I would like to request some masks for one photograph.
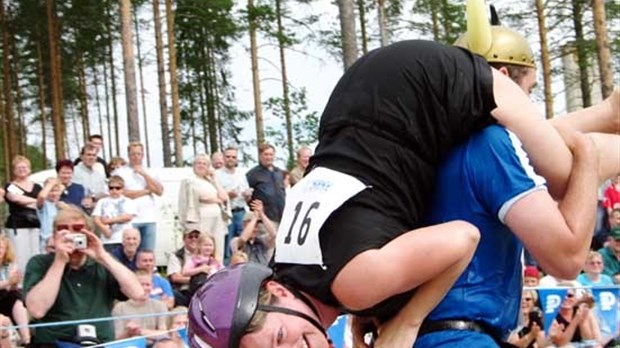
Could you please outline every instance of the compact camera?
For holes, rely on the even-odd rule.
[[[71,233],[73,234],[68,234],[67,237],[73,240],[74,248],[77,250],[86,249],[87,247],[87,237],[85,234],[79,233]]]

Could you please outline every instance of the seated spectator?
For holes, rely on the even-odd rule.
[[[205,282],[208,277],[224,267],[222,264],[217,258],[215,240],[209,233],[202,233],[198,241],[196,248],[189,261],[185,263],[182,273],[184,277],[190,277],[190,294],[194,294],[197,289]]]
[[[10,318],[1,314],[0,315],[0,347],[5,348],[14,348],[16,347],[15,343],[11,339],[11,331],[7,328],[13,325]]]
[[[45,248],[46,242],[53,234],[53,221],[58,211],[61,207],[66,206],[66,203],[60,201],[60,196],[64,190],[64,186],[59,182],[57,178],[52,177],[45,180],[43,189],[42,189],[37,198],[37,214],[41,225],[40,232],[40,249],[42,252]]]
[[[19,269],[23,272],[30,257],[39,253],[39,243],[40,223],[36,211],[36,203],[38,195],[42,188],[40,185],[35,183],[28,178],[31,172],[30,161],[25,157],[16,155],[12,162],[12,168],[13,180],[5,185],[4,189],[6,193],[5,200],[8,206],[9,214],[5,225],[7,234],[16,250],[16,255]]]
[[[604,268],[603,260],[601,254],[595,251],[590,251],[585,262],[584,272],[577,277],[577,281],[582,285],[587,286],[604,286],[613,285],[613,281],[612,278],[602,273]]]
[[[563,346],[573,342],[577,343],[584,342],[593,342],[601,343],[600,329],[597,321],[591,310],[594,302],[592,298],[589,294],[585,294],[578,298],[576,291],[573,289],[569,289],[561,305],[553,324],[558,324],[561,330],[554,335],[550,335],[551,341],[557,346]],[[560,285],[567,286],[567,283],[560,283]]]
[[[172,309],[174,306],[174,294],[170,282],[155,271],[155,256],[153,251],[144,249],[137,252],[136,259],[136,265],[138,270],[142,270],[152,275],[152,287],[150,295],[151,299],[162,301],[167,305],[168,309]]]
[[[168,338],[164,338],[164,339],[159,340],[151,347],[156,348],[183,348],[184,346],[185,345],[180,345],[172,339]]]
[[[241,251],[237,251],[231,254],[230,261],[229,267],[231,267],[237,264],[240,264],[248,262],[248,256],[245,252]]]
[[[538,302],[537,290],[525,290],[522,292],[521,309],[521,313],[523,320],[523,324],[518,327],[517,330],[510,335],[508,342],[518,347],[525,348],[540,348],[545,347],[545,335],[543,323],[542,311],[534,304]]]
[[[608,214],[611,214],[611,211],[616,208],[620,208],[620,172],[616,177],[605,190],[604,193],[603,205],[605,208]]]
[[[524,270],[524,274],[523,285],[527,287],[537,287],[539,284],[540,279],[540,275],[537,267],[535,266],[527,266]]]
[[[14,249],[9,239],[4,235],[0,235],[0,314],[8,316],[18,325],[23,326],[28,325],[28,315],[23,303],[20,288],[19,290],[23,276],[19,270],[17,264],[14,263],[15,259]],[[30,343],[30,330],[26,327],[21,327],[19,331],[22,345]]]
[[[173,287],[175,299],[175,304],[179,306],[188,306],[190,301],[191,296],[189,289],[190,277],[183,276],[182,271],[185,264],[191,257],[195,251],[198,239],[200,236],[200,231],[191,229],[184,230],[183,240],[184,246],[173,253],[169,255],[167,267],[167,275],[170,282]]]
[[[143,295],[137,298],[117,303],[112,311],[112,315],[118,317],[118,316],[143,315],[162,313],[162,316],[153,316],[114,320],[114,324],[117,340],[138,336],[147,336],[147,341],[152,343],[155,337],[165,335],[167,329],[166,314],[168,311],[167,305],[160,301],[151,299],[150,295],[152,288],[152,275],[144,270],[137,270],[135,274],[143,289]]]
[[[604,265],[602,273],[611,277],[615,284],[620,284],[620,226],[612,229],[610,232],[608,239],[607,246],[604,247],[598,250],[599,253],[602,257]]]
[[[93,233],[94,225],[85,213],[77,207],[70,206],[59,211],[54,222],[54,237],[55,253],[34,256],[28,263],[23,283],[26,306],[35,323],[48,323],[62,321],[109,317],[114,300],[121,296],[121,290],[129,299],[139,299],[145,292],[133,273],[120,263],[106,251],[98,237]],[[54,346],[58,341],[73,342],[80,325],[38,327],[30,343],[35,347],[45,347]],[[114,341],[114,329],[111,322],[102,321],[89,324],[95,327],[97,339],[103,342]]]
[[[123,196],[124,180],[120,176],[114,175],[110,177],[108,184],[109,196],[98,200],[92,214],[95,223],[102,235],[102,241],[107,250],[110,251],[115,249],[122,244],[122,231],[126,229],[133,228],[131,222],[136,215],[136,207],[132,199]]]
[[[607,219],[607,222],[604,227],[600,230],[598,234],[593,237],[592,249],[597,250],[602,248],[606,246],[610,243],[610,231],[616,228],[620,228],[620,208],[616,208],[612,210]]]
[[[170,317],[168,329],[173,330],[170,335],[172,340],[180,347],[184,347],[188,346],[188,342],[184,340],[179,333],[179,330],[186,328],[188,323],[188,317],[187,312],[188,308],[183,306],[177,306],[169,312],[174,313],[178,313]]]
[[[137,270],[136,263],[136,256],[140,242],[140,233],[137,229],[133,228],[127,228],[122,231],[122,244],[116,247],[111,253],[114,257],[118,260],[126,267],[133,271]]]
[[[234,238],[231,242],[231,246],[233,253],[237,251],[243,251],[247,254],[249,262],[256,262],[264,265],[268,264],[270,257],[270,252],[273,248],[275,244],[275,239],[277,231],[271,220],[264,214],[263,203],[259,200],[254,200],[249,204],[253,211],[246,213],[244,220],[244,228],[240,237]],[[265,232],[264,234],[259,234],[259,224],[263,225]]]

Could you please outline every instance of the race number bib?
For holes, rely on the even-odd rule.
[[[287,195],[282,219],[279,226],[276,240],[275,261],[279,263],[285,263],[319,265],[323,264],[319,240],[319,230],[333,211],[342,205],[347,200],[367,187],[355,177],[326,168],[318,167],[312,171],[292,188]]]

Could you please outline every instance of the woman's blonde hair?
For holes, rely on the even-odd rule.
[[[4,243],[5,247],[5,252],[4,256],[2,260],[0,260],[0,264],[5,265],[12,263],[15,261],[15,253],[13,245],[10,240],[6,235],[0,235],[0,243]]]
[[[590,251],[587,256],[586,258],[586,262],[590,261],[596,258],[598,259],[602,259],[602,255],[597,251]]]

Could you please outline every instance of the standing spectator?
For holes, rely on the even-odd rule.
[[[133,228],[131,222],[137,214],[135,203],[130,199],[123,196],[124,181],[122,177],[114,175],[110,177],[108,184],[109,196],[98,200],[92,214],[95,223],[102,235],[102,241],[107,250],[111,251],[122,243],[122,230]]]
[[[190,259],[192,255],[196,250],[198,238],[200,237],[200,231],[187,229],[184,232],[183,240],[184,246],[173,253],[169,255],[167,267],[167,275],[174,289],[175,305],[185,306],[189,305],[191,296],[189,290],[190,277],[183,276],[182,270],[185,265]]]
[[[612,210],[616,208],[620,208],[620,172],[605,190],[604,193],[603,206],[605,207],[608,214],[611,214]]]
[[[22,326],[19,331],[22,344],[28,344],[30,341],[30,330],[26,327],[28,324],[28,315],[23,303],[20,289],[23,273],[19,271],[15,262],[15,256],[12,244],[6,236],[0,234],[0,314],[9,316],[16,324]]]
[[[24,279],[24,291],[26,307],[36,323],[48,323],[62,321],[109,317],[114,300],[121,295],[121,290],[129,299],[139,299],[145,293],[133,273],[121,264],[104,249],[100,240],[92,231],[94,226],[88,217],[79,209],[70,206],[59,211],[54,222],[55,253],[34,256],[28,264]],[[54,346],[59,341],[74,341],[78,328],[75,324],[50,327],[39,327],[31,340],[35,347],[45,347]],[[105,342],[114,340],[114,331],[112,322],[92,322],[96,329],[97,340]],[[77,241],[85,237],[85,243]]]
[[[234,253],[242,250],[247,256],[249,261],[267,265],[271,255],[271,251],[275,245],[276,231],[275,227],[264,212],[262,202],[258,200],[251,201],[252,212],[247,212],[244,221],[244,229],[240,237],[236,238],[231,241],[231,247]],[[259,232],[259,226],[261,223],[264,227],[265,233],[261,235]]]
[[[611,277],[602,273],[604,268],[603,259],[600,253],[591,250],[587,257],[584,268],[584,272],[577,277],[577,281],[582,285],[587,286],[604,286],[613,285],[613,281]]]
[[[5,199],[9,209],[9,215],[5,225],[10,241],[15,246],[19,270],[23,272],[30,257],[39,253],[39,246],[40,224],[36,210],[36,204],[38,195],[42,189],[40,185],[33,182],[28,178],[31,172],[31,166],[30,161],[25,157],[21,156],[17,156],[12,160],[13,180],[5,185]]]
[[[103,147],[103,139],[101,135],[97,134],[93,134],[88,137],[88,143],[89,143],[95,146],[96,150],[95,154],[96,156],[96,162],[101,164],[105,170],[106,178],[111,173],[107,171],[107,166],[105,160],[100,156],[99,155],[100,152]],[[76,160],[75,158],[74,165],[75,165],[79,164],[82,160],[83,159],[79,156]]]
[[[220,152],[216,152],[211,155],[211,163],[212,169],[216,170],[221,169],[224,165],[224,157],[222,153]]]
[[[58,211],[61,207],[66,206],[66,203],[60,201],[60,194],[64,191],[64,187],[54,176],[45,180],[43,188],[39,194],[37,200],[37,214],[40,221],[40,251],[43,252],[46,242],[53,234],[53,222]]]
[[[137,229],[133,228],[128,228],[122,231],[122,244],[118,246],[110,252],[120,262],[126,267],[132,271],[135,271],[137,268],[136,261],[136,257],[140,243],[141,239],[140,233]]]
[[[228,196],[224,190],[220,185],[213,171],[210,167],[208,155],[197,155],[194,160],[193,167],[193,174],[181,182],[178,199],[179,218],[185,229],[194,229],[212,234],[215,239],[218,252],[217,258],[223,261],[224,251],[224,243],[228,230],[222,213],[227,209],[223,206],[227,203]]]
[[[128,145],[129,162],[129,166],[122,167],[116,170],[113,174],[121,176],[124,180],[125,184],[124,196],[134,200],[138,213],[132,222],[133,226],[139,230],[141,235],[141,241],[140,249],[144,249],[155,250],[156,242],[156,224],[158,212],[154,195],[161,196],[164,190],[162,185],[158,178],[151,173],[150,170],[142,165],[143,157],[144,159],[143,145],[138,142],[133,142]]]
[[[309,162],[309,160],[312,155],[312,150],[306,146],[301,146],[297,151],[297,160],[296,165],[290,172],[290,176],[289,181],[292,188],[295,184],[302,179]]]
[[[285,193],[283,171],[274,165],[275,149],[271,144],[261,144],[259,147],[259,165],[253,168],[246,174],[248,182],[253,191],[252,200],[259,199],[264,205],[265,213],[272,222],[279,223],[281,219],[284,208],[285,198]]]
[[[602,273],[611,277],[615,284],[620,284],[620,225],[611,230],[609,236],[607,246],[604,247],[598,250],[599,253],[602,257],[604,263]]]
[[[523,281],[523,285],[529,287],[536,287],[539,285],[540,275],[537,267],[535,266],[528,266],[524,268]]]
[[[117,319],[114,323],[117,340],[138,336],[147,336],[147,342],[152,344],[155,337],[164,335],[167,328],[167,322],[165,314],[169,311],[164,303],[150,298],[150,293],[152,289],[152,277],[150,273],[143,270],[137,270],[135,274],[143,289],[143,295],[136,299],[131,299],[117,303],[112,311],[112,315],[116,317],[122,316],[139,315],[145,315],[161,313],[163,316],[153,316],[125,319]]]
[[[170,282],[155,271],[155,256],[153,251],[149,250],[141,250],[137,252],[136,261],[137,270],[142,270],[152,275],[152,288],[150,294],[150,298],[164,302],[170,310],[174,307],[174,294]]]
[[[105,166],[97,162],[97,148],[94,144],[87,143],[81,150],[81,162],[74,166],[73,181],[85,187],[86,195],[95,201],[106,196],[107,195],[106,184],[106,177]]]
[[[247,202],[251,197],[252,192],[248,184],[245,174],[238,170],[238,150],[233,147],[229,147],[224,150],[224,159],[225,157],[224,167],[216,171],[216,173],[219,183],[228,195],[232,216],[231,220],[228,226],[228,234],[225,243],[225,264],[230,255],[230,251],[229,244],[232,239],[239,236],[243,229],[243,220],[246,210]]]
[[[120,157],[112,157],[109,163],[106,168],[107,168],[107,171],[111,173],[115,171],[117,169],[122,167],[126,165],[126,162],[124,158]]]
[[[60,201],[80,207],[88,209],[91,209],[94,205],[91,197],[86,197],[86,192],[84,187],[80,184],[73,182],[73,173],[74,167],[72,162],[67,159],[57,161],[55,169],[58,175],[58,179],[64,188],[60,198]]]

